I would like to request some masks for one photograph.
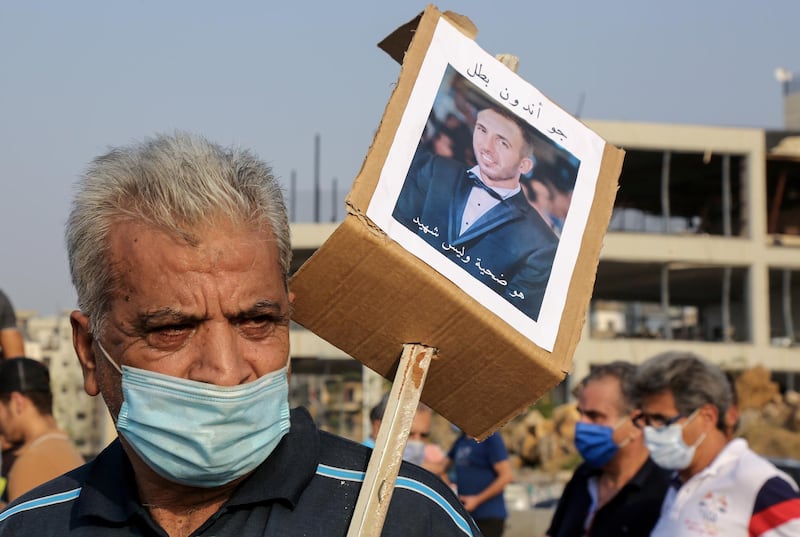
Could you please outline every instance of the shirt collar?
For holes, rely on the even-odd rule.
[[[521,187],[518,183],[515,188],[507,188],[497,187],[485,185],[490,188],[496,192],[504,199],[506,199],[521,191]],[[486,184],[483,180],[480,171],[480,167],[476,165],[467,172],[472,173],[480,179],[485,184]]]
[[[227,504],[230,507],[272,501],[285,500],[292,508],[296,506],[302,493],[315,474],[319,458],[320,446],[318,431],[306,408],[294,408],[291,414],[291,428],[273,452],[234,492]]]
[[[739,459],[747,450],[747,442],[741,438],[737,438],[728,442],[707,467],[700,471],[696,476],[706,476],[715,474],[725,465],[729,462]]]

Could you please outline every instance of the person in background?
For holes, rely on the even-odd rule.
[[[24,347],[24,340],[22,334],[17,326],[17,321],[14,309],[7,295],[0,289],[0,358],[11,358],[24,356],[25,352]]]
[[[218,146],[201,137],[180,132],[113,149],[93,161],[78,186],[66,227],[67,249],[80,310],[70,313],[74,346],[83,371],[85,391],[91,396],[102,395],[116,426],[119,437],[88,463],[19,497],[0,514],[0,537],[23,536],[50,537],[157,535],[167,537],[285,535],[346,536],[354,513],[370,449],[318,429],[305,408],[289,409],[289,328],[294,295],[287,289],[292,254],[287,213],[280,186],[268,166],[249,151]],[[395,489],[383,526],[382,536],[465,537],[479,532],[449,487],[415,465],[402,464],[398,475],[408,487]]]
[[[552,186],[550,190],[551,194],[550,209],[549,209],[553,226],[559,236],[563,228],[572,200],[575,182],[575,178],[569,175],[564,168],[560,168],[547,178]]]
[[[371,408],[369,418],[370,416],[370,433],[368,437],[363,440],[362,444],[370,448],[374,448],[377,437],[385,410],[388,398],[388,394],[387,392],[376,405]]]
[[[5,360],[0,364],[0,429],[6,438],[17,445],[14,461],[7,476],[6,498],[9,502],[35,487],[83,464],[84,460],[66,433],[58,427],[52,413],[52,394],[48,369],[44,364],[29,358],[22,357]]]
[[[577,168],[565,161],[547,162],[539,159],[535,164],[531,173],[522,177],[521,184],[526,195],[528,202],[542,215],[557,236],[561,236],[566,218],[570,207],[577,177]]]
[[[436,129],[433,133],[430,139],[424,145],[426,151],[447,158],[455,158],[454,142],[452,134],[447,129]]]
[[[539,214],[542,218],[560,238],[560,230],[554,227],[555,223],[552,217],[552,210],[553,196],[551,188],[548,184],[538,179],[534,176],[523,176],[520,181],[520,184],[528,202]]]
[[[503,495],[504,488],[513,480],[513,473],[507,450],[500,434],[496,432],[480,442],[462,432],[448,452],[448,462],[453,468],[458,495],[465,507],[475,520],[484,537],[502,537],[505,527],[505,522],[508,515]]]
[[[410,430],[407,446],[404,455],[404,459],[419,465],[436,475],[446,483],[451,484],[447,475],[447,457],[441,447],[430,440],[433,416],[433,410],[423,403],[419,403]]]
[[[640,406],[645,442],[655,463],[674,472],[674,478],[661,507],[659,519],[651,535],[655,537],[706,535],[716,535],[728,537],[787,536],[800,536],[800,497],[796,483],[786,474],[749,449],[746,440],[731,436],[734,416],[729,412],[733,399],[730,382],[719,367],[693,354],[685,352],[667,352],[652,357],[639,366],[635,380],[635,390]]]
[[[632,422],[638,414],[633,391],[633,384],[636,367],[629,362],[618,361],[595,367],[578,385],[578,409],[580,417],[575,429],[575,444],[584,461],[575,471],[564,489],[546,535],[550,537],[586,537],[647,536],[655,525],[662,502],[670,481],[670,472],[659,467],[650,459],[644,443],[642,431]]]
[[[425,404],[420,402],[411,425],[407,442],[402,459],[422,467],[438,476],[442,480],[449,484],[449,479],[447,475],[447,459],[441,447],[429,440],[433,415],[433,410]],[[382,398],[370,411],[371,431],[369,437],[361,443],[367,447],[374,448],[389,396],[387,392]]]
[[[17,320],[14,308],[7,295],[0,288],[0,360],[24,356],[24,338],[17,325]],[[0,498],[7,498],[7,476],[15,457],[15,453],[19,446],[8,439],[0,432]]]

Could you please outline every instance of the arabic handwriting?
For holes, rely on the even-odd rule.
[[[555,127],[551,127],[549,131],[550,133],[560,137],[562,141],[567,138],[563,131]]]
[[[453,251],[460,260],[464,263],[469,263],[471,257],[468,255],[465,256],[465,249],[463,246],[459,249],[445,242],[442,242],[441,246],[443,250],[448,251]]]
[[[488,88],[489,81],[489,77],[481,72],[483,67],[482,63],[476,63],[474,70],[471,74],[469,67],[467,70],[467,74],[471,77],[476,77],[482,80]]]
[[[512,298],[520,298],[524,300],[525,297],[523,292],[522,294],[522,292],[515,289],[509,293]]]
[[[477,61],[472,67],[468,67],[466,72],[469,77],[479,79],[484,82],[485,87],[489,88],[490,79],[488,75],[483,72],[483,64]],[[508,87],[503,88],[498,94],[500,99],[507,102],[510,106],[515,107],[520,106],[520,100],[512,96]],[[531,115],[536,117],[536,119],[540,119],[542,111],[542,102],[530,103],[524,105],[523,109]]]
[[[529,112],[530,115],[535,115],[538,120],[541,114],[542,104],[540,101],[538,104],[539,105],[533,104],[524,105],[523,110]]]
[[[504,279],[501,279],[505,276],[500,273],[499,277],[494,275],[490,269],[482,267],[481,264],[481,259],[477,258],[475,265],[480,273],[489,277],[496,282],[501,285],[506,286],[508,282]]]
[[[517,98],[512,99],[508,91],[508,88],[504,88],[506,89],[500,91],[499,94],[500,98],[506,101],[508,101],[511,106],[516,106],[520,103],[519,102]]]
[[[461,258],[464,254],[464,250],[463,246],[460,250],[452,245],[445,242],[442,242],[442,248],[445,250],[450,250],[454,252]]]
[[[419,230],[425,234],[429,234],[435,237],[439,236],[438,226],[433,227],[432,229],[427,225],[421,222],[419,217],[415,217],[413,220],[413,223],[417,224]]]

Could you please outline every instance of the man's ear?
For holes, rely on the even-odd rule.
[[[707,403],[699,408],[699,414],[707,421],[711,424],[712,428],[716,428],[718,424],[719,416],[719,411],[716,405],[709,403]]]
[[[21,414],[27,405],[29,400],[20,392],[14,390],[10,395],[8,408],[17,415]]]
[[[96,373],[96,362],[93,347],[93,337],[90,332],[89,327],[89,317],[77,310],[70,313],[70,320],[72,328],[72,333],[73,345],[81,365],[84,379],[84,388],[87,394],[94,396],[99,393],[99,388]]]
[[[521,159],[519,166],[520,175],[527,175],[533,168],[533,160],[528,157]]]

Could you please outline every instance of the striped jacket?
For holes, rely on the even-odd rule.
[[[275,450],[234,492],[231,498],[192,535],[199,536],[232,537],[279,536],[335,537],[346,535],[371,451],[366,447],[318,430],[305,409],[294,409],[291,429]],[[139,501],[132,468],[119,442],[115,441],[91,462],[22,496],[0,513],[0,537],[22,536],[65,537],[166,536]],[[474,523],[450,489],[432,474],[414,465],[403,462],[384,525],[383,536],[471,537],[480,535]]]

